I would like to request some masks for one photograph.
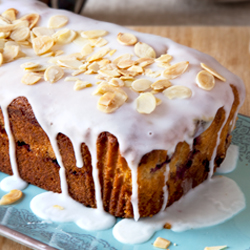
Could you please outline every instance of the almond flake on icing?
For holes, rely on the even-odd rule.
[[[52,37],[55,32],[54,30],[46,27],[34,27],[32,30],[32,31],[37,37],[44,36],[48,36]]]
[[[0,205],[8,205],[12,204],[21,199],[22,195],[22,191],[15,189],[13,190],[12,190],[7,194],[3,196],[0,200]]]
[[[140,79],[133,81],[132,86],[131,84],[132,89],[138,92],[142,92],[148,90],[150,87],[152,83],[150,80],[144,79]]]
[[[20,50],[20,47],[15,45],[8,45],[4,47],[3,54],[2,53],[3,57],[3,62],[5,63],[13,61],[18,55]]]
[[[108,32],[104,30],[88,30],[90,31],[85,31],[81,32],[81,36],[83,37],[90,38],[95,38],[102,37],[108,34]]]
[[[125,45],[132,45],[136,44],[137,40],[137,39],[133,34],[129,33],[119,33],[117,36],[117,40],[120,44]]]
[[[168,54],[164,54],[159,57],[160,58],[155,59],[155,62],[168,63],[172,60],[172,56]]]
[[[124,85],[124,84],[123,80],[122,80],[118,78],[113,78],[109,81],[109,85],[110,84],[117,87],[123,87]]]
[[[4,54],[0,53],[0,67],[3,63],[3,55]]]
[[[34,39],[33,38],[32,44],[33,42],[33,48],[35,52],[37,55],[41,55],[47,52],[52,48],[54,44],[54,40],[51,37],[47,36],[40,36],[42,37],[38,37]]]
[[[38,75],[30,73],[27,73],[22,77],[21,82],[27,85],[33,85],[39,81],[42,77]]]
[[[140,58],[136,60],[136,64],[137,64],[142,67],[145,67],[154,63],[154,59],[150,58]]]
[[[78,80],[77,80],[74,86],[74,90],[77,90],[75,91],[83,89],[87,87],[91,87],[92,85],[92,84],[86,81]]]
[[[127,61],[131,60],[132,56],[131,54],[124,54],[120,56],[113,60],[113,64],[117,64],[122,61]]]
[[[128,68],[134,65],[135,63],[136,62],[131,60],[127,60],[125,61],[121,61],[116,65],[120,68],[123,69]]]
[[[163,91],[164,95],[169,99],[176,99],[174,98],[183,99],[190,98],[192,96],[192,92],[191,89],[185,86],[176,85],[174,86],[169,87]]]
[[[95,55],[90,56],[87,60],[91,62],[96,60],[101,59],[107,54],[109,53],[110,49],[111,48],[103,48],[101,49],[94,54]]]
[[[70,43],[74,40],[76,36],[76,32],[72,30],[65,28],[66,29],[62,29],[53,34],[53,36],[52,36],[55,40],[56,43],[62,44],[66,44]]]
[[[12,8],[8,9],[1,14],[2,16],[12,22],[12,21],[16,20],[16,15],[17,17],[18,11],[16,9]]]
[[[148,92],[146,93],[141,93],[137,99],[136,100],[136,108],[138,112],[144,114],[148,114],[152,113],[155,109],[157,104],[155,96],[152,93]]]
[[[108,41],[105,39],[101,37],[94,39],[90,39],[90,40],[94,46],[98,47],[102,47],[106,45],[107,43],[108,45]]]
[[[136,55],[140,58],[154,58],[156,57],[156,53],[152,47],[147,44],[142,42],[138,42],[134,47],[134,51]]]
[[[163,90],[171,86],[172,85],[170,81],[165,79],[161,79],[159,80],[158,80],[151,85],[151,89],[152,88],[155,90]]]
[[[58,66],[54,65],[56,66],[51,66],[46,69],[44,73],[44,77],[45,81],[50,81],[48,82],[54,83],[61,79],[63,77],[64,73],[63,69],[62,69]]]
[[[63,207],[59,205],[53,205],[53,207],[60,210],[64,210],[64,207]]]
[[[215,84],[215,80],[213,75],[207,71],[205,70],[203,70],[199,72],[196,77],[196,82],[199,87],[205,90],[210,90],[214,88]]]
[[[28,27],[24,27],[22,28],[16,29],[11,33],[10,38],[14,40],[15,41],[23,41],[29,38],[30,34],[30,29]]]
[[[63,15],[54,15],[56,16],[52,16],[49,20],[49,22],[48,27],[53,29],[57,29],[62,27],[66,25],[68,22],[68,17]]]
[[[79,69],[80,66],[84,64],[80,61],[76,59],[62,59],[57,61],[58,64],[67,68],[74,69]]]
[[[40,16],[38,14],[34,13],[33,14],[29,14],[24,16],[19,19],[21,21],[28,21],[29,28],[31,29],[36,25],[38,21]]]
[[[207,65],[203,63],[201,63],[201,67],[207,71],[220,80],[224,82],[227,81],[225,80],[227,79],[222,76],[217,72],[213,69]]]
[[[180,62],[173,65],[169,67],[165,70],[163,72],[163,76],[168,79],[168,80],[177,78],[178,77],[184,73],[187,69],[189,64],[189,62],[185,61],[181,62]]]

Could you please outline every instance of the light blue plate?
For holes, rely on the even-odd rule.
[[[180,233],[173,232],[166,229],[159,231],[147,242],[143,244],[133,245],[125,245],[115,240],[112,234],[112,229],[94,232],[89,232],[79,228],[74,223],[48,223],[41,220],[32,213],[29,207],[30,199],[38,194],[45,191],[30,184],[24,191],[24,199],[17,204],[9,206],[0,206],[0,224],[21,233],[55,248],[69,250],[79,249],[94,250],[138,250],[157,249],[152,245],[155,239],[159,236],[169,239],[172,243],[169,250],[202,250],[207,246],[212,246],[227,245],[230,250],[250,250],[250,118],[240,115],[236,127],[233,133],[233,144],[239,145],[240,149],[240,156],[238,161],[238,165],[235,171],[226,175],[236,181],[245,195],[247,205],[245,210],[226,222],[222,224],[208,228],[192,230]],[[0,172],[0,180],[7,176]],[[0,197],[6,193],[0,191]],[[174,242],[178,246],[173,246]]]

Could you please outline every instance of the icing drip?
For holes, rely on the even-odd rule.
[[[169,194],[168,193],[167,183],[169,174],[169,164],[166,164],[166,170],[164,174],[165,176],[165,184],[163,188],[164,197],[163,204],[161,210],[162,211],[164,211],[167,205],[168,199]]]

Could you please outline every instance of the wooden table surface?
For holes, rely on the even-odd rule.
[[[180,26],[141,26],[139,27],[129,27],[141,32],[150,33],[169,38],[181,44],[197,49],[214,57],[223,65],[231,71],[241,77],[245,83],[247,93],[245,102],[241,108],[239,113],[250,116],[250,27],[224,27]],[[0,250],[26,250],[30,249],[4,237],[0,236]]]

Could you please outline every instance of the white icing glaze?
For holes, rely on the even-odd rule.
[[[98,209],[89,208],[75,201],[71,198],[62,194],[55,193],[51,192],[45,192],[34,197],[31,201],[30,206],[32,210],[35,214],[43,219],[48,220],[59,222],[74,222],[80,227],[87,230],[100,230],[107,229],[113,226],[116,220],[114,217],[107,213]],[[56,205],[63,208],[62,210],[54,206]]]
[[[130,244],[135,244],[144,242],[151,238],[154,233],[159,230],[162,229],[165,223],[170,223],[172,226],[171,230],[178,232],[204,227],[212,226],[223,222],[239,212],[245,207],[245,199],[243,194],[235,182],[227,177],[221,176],[216,176],[211,179],[206,181],[190,191],[178,201],[176,202],[165,211],[159,213],[151,218],[142,218],[137,222],[131,219],[123,219],[116,224],[113,229],[113,234],[116,239],[123,243]]]
[[[122,46],[116,40],[116,35],[120,32],[126,32],[133,33],[141,42],[145,42],[154,48],[158,56],[167,52],[173,57],[172,64],[183,61],[189,61],[189,68],[183,75],[171,81],[173,85],[186,85],[194,92],[190,99],[181,99],[169,100],[162,94],[156,94],[163,102],[151,115],[138,114],[135,108],[135,100],[137,93],[124,88],[129,97],[127,102],[111,115],[104,114],[96,108],[98,97],[92,95],[96,87],[94,87],[75,92],[71,83],[61,80],[53,84],[43,81],[33,86],[23,85],[20,80],[24,73],[19,64],[26,62],[38,62],[47,66],[48,58],[37,57],[31,49],[22,49],[31,58],[24,58],[0,66],[0,97],[4,118],[6,131],[10,141],[10,155],[14,176],[19,177],[15,161],[15,148],[8,121],[7,107],[13,99],[19,96],[26,96],[31,105],[39,123],[49,137],[52,146],[61,169],[60,173],[62,193],[61,197],[68,198],[67,184],[65,172],[56,140],[56,136],[60,132],[69,137],[74,147],[77,167],[82,167],[83,163],[80,146],[82,142],[86,143],[92,156],[93,176],[95,186],[97,209],[101,214],[103,210],[98,173],[96,166],[96,139],[101,132],[107,131],[116,136],[119,142],[120,151],[127,161],[132,173],[132,195],[131,199],[135,220],[139,220],[138,201],[137,167],[143,155],[155,149],[165,149],[171,155],[179,141],[186,141],[192,149],[193,136],[195,129],[194,121],[199,119],[208,120],[215,116],[218,109],[223,106],[225,110],[227,119],[233,100],[233,95],[229,84],[236,86],[239,92],[241,102],[244,98],[244,85],[241,80],[226,69],[211,57],[195,50],[180,45],[166,38],[140,33],[112,24],[96,21],[61,10],[51,10],[41,3],[30,0],[23,1],[13,0],[3,0],[0,8],[1,12],[14,6],[19,12],[20,16],[30,13],[35,12],[41,15],[39,26],[46,26],[50,17],[57,14],[62,14],[69,17],[69,22],[66,27],[78,31],[82,30],[103,29],[110,33],[105,37],[109,43],[105,46],[118,51],[111,57],[111,61],[121,55],[127,53],[134,54],[132,46]],[[228,80],[224,83],[216,79],[216,86],[210,91],[201,90],[195,83],[195,77],[201,69],[200,62],[207,64],[215,69]],[[82,49],[73,43],[62,47],[66,54],[78,52]],[[98,80],[92,75],[79,75],[80,79],[88,81],[94,84]],[[164,204],[166,203],[168,194],[166,186],[164,189]],[[159,69],[155,63],[148,67],[154,71]],[[146,76],[140,76],[136,78],[146,78],[154,81],[162,78],[153,79]],[[210,167],[210,178],[213,172],[213,167],[211,162]],[[212,163],[216,155],[216,147],[211,161]],[[217,147],[219,143],[220,131],[218,134]],[[70,72],[65,70],[67,76]]]
[[[8,192],[14,189],[22,190],[26,188],[28,184],[28,183],[23,180],[19,177],[15,176],[17,175],[14,175],[7,177],[3,179],[0,183],[0,187],[3,191]]]
[[[224,160],[220,166],[216,171],[218,173],[227,173],[231,172],[236,168],[237,164],[237,162],[239,154],[239,147],[237,145],[233,145],[231,144],[228,149],[227,152],[226,156]]]

